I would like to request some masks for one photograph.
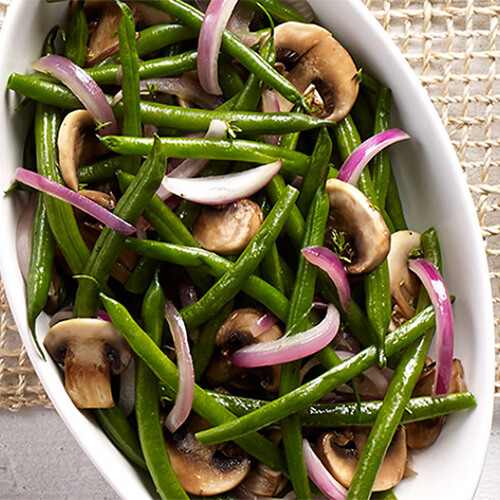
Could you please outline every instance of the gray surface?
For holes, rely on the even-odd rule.
[[[90,499],[97,500],[118,498],[78,446],[55,411],[38,408],[25,408],[16,413],[0,410],[0,496],[1,500],[28,499]],[[500,398],[496,400],[494,423],[485,467],[475,499],[483,500],[497,500],[500,496],[500,402]]]

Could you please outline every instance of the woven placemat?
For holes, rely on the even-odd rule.
[[[429,94],[440,115],[455,148],[473,197],[482,229],[489,263],[498,341],[500,318],[500,76],[497,72],[496,61],[500,53],[497,46],[500,40],[498,21],[500,14],[500,0],[363,0],[403,53]],[[50,403],[33,371],[16,330],[6,302],[3,287],[0,282],[0,407],[16,411],[23,406],[39,405],[50,407]],[[497,345],[497,375],[496,392],[500,394],[500,345]],[[7,0],[0,0],[0,24],[5,15]]]

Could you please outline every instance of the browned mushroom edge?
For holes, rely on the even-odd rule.
[[[257,337],[252,333],[251,328],[264,313],[252,308],[237,309],[228,317],[219,330],[216,336],[215,342],[217,350],[205,374],[206,383],[214,387],[226,384],[237,389],[254,391],[261,387],[271,392],[276,392],[279,388],[280,370],[279,366],[250,369],[234,367],[230,360],[231,355],[237,350],[249,344],[264,342],[279,339],[282,335],[282,331],[276,324]]]
[[[228,491],[239,485],[250,472],[251,462],[246,453],[233,443],[222,443],[218,445],[203,446],[195,439],[194,434],[211,426],[198,415],[191,415],[186,424],[173,434],[165,432],[165,444],[174,471],[183,488],[189,493],[197,495],[217,495]]]
[[[210,207],[205,207],[195,223],[193,229],[193,236],[203,248],[222,254],[236,254],[242,251],[248,244],[260,227],[263,221],[263,215],[259,206],[254,202],[248,199],[243,199],[226,205]]]
[[[277,50],[277,60],[285,64],[285,69],[291,62],[293,66],[289,71],[285,70],[284,75],[301,93],[312,98],[313,105],[317,108],[317,116],[336,122],[340,121],[349,113],[357,98],[359,86],[356,76],[357,68],[350,55],[338,41],[334,39],[331,33],[324,28],[316,25],[293,22],[287,22],[277,26],[275,30],[275,43]],[[289,111],[293,105],[279,96],[281,111]]]
[[[332,229],[344,233],[348,241],[352,242],[353,251],[352,260],[346,266],[346,271],[351,274],[368,273],[378,267],[386,258],[390,249],[390,232],[380,213],[360,190],[348,183],[335,179],[329,179],[326,184],[326,188],[330,202],[330,211],[326,239],[327,245]]]
[[[370,430],[369,428],[354,427],[321,434],[316,443],[316,450],[319,456],[332,475],[344,486],[348,488],[351,482],[360,456],[366,443]],[[405,473],[407,462],[407,455],[406,432],[403,427],[399,427],[388,449],[383,462],[379,470],[372,491],[382,491],[390,489],[400,482]]]
[[[65,370],[65,385],[67,393],[78,408],[108,408],[114,406],[110,383],[110,373],[117,374],[122,373],[131,361],[131,351],[128,344],[112,323],[103,320],[90,318],[75,318],[57,323],[48,332],[44,340],[44,345],[52,358],[58,363],[64,364]]]

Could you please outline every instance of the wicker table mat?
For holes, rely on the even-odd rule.
[[[500,15],[500,0],[362,0],[391,36],[406,58],[428,92],[441,117],[455,148],[473,197],[482,229],[489,263],[498,341],[500,336],[498,329],[500,322],[500,76],[496,66],[499,50],[500,33],[498,20]],[[50,403],[33,370],[15,328],[5,297],[3,286],[0,281],[0,407],[15,411],[24,406],[40,405],[50,407]],[[500,394],[500,352],[497,347],[497,364],[496,391]],[[4,18],[8,0],[0,0],[0,21]]]

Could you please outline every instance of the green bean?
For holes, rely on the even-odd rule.
[[[196,69],[197,55],[195,51],[189,51],[184,53],[172,56],[153,59],[139,63],[138,68],[138,72],[141,80],[155,78],[162,78],[180,75],[182,73]],[[91,77],[100,85],[116,85],[120,83],[121,73],[121,64],[114,64],[114,65],[94,67],[86,70]]]
[[[139,56],[140,57],[150,54],[168,46],[187,40],[191,39],[196,37],[196,33],[188,27],[178,24],[159,24],[144,29],[139,32],[139,37],[136,41],[136,49]],[[116,53],[106,58],[104,62],[106,65],[119,64],[119,54]]]
[[[234,266],[232,262],[214,253],[198,248],[188,247],[153,241],[147,241],[128,237],[125,241],[125,247],[132,251],[161,261],[165,261],[189,267],[202,267],[215,277],[220,278],[226,273],[232,270]],[[255,275],[251,275],[243,284],[242,291],[261,303],[280,319],[286,321],[289,303],[286,297],[270,284]]]
[[[247,162],[268,163],[283,159],[283,169],[300,175],[306,172],[309,166],[309,157],[302,153],[286,150],[278,146],[245,140],[230,140],[195,138],[160,138],[158,142],[164,153],[171,158],[194,158],[220,160],[234,160]],[[153,138],[144,138],[120,136],[107,136],[102,138],[104,145],[112,151],[124,155],[147,155],[151,149],[153,142]]]
[[[392,312],[392,307],[390,291],[390,283],[388,262],[386,258],[382,264],[368,274],[364,279],[366,304],[366,313],[376,335],[377,343],[379,350],[379,366],[385,366],[386,362],[384,351],[385,337],[391,320]]]
[[[230,99],[243,90],[244,86],[243,80],[239,74],[236,70],[231,61],[222,56],[219,65],[219,82],[223,92],[223,94],[226,99]]]
[[[119,42],[119,50],[122,72],[122,93],[123,113],[122,134],[135,137],[142,137],[142,127],[140,113],[140,83],[138,71],[138,66],[139,62],[136,47],[136,40],[135,23],[131,9],[127,4],[123,3],[119,0],[116,0],[122,14],[119,24],[118,30]],[[126,172],[136,173],[140,165],[141,160],[138,156],[128,158],[123,162],[122,167]]]
[[[388,151],[384,150],[376,156],[372,161],[372,173],[375,192],[378,202],[378,206],[385,207],[389,182],[391,167]],[[377,99],[376,113],[375,117],[374,134],[377,134],[390,128],[390,115],[392,91],[388,88],[380,87]]]
[[[171,465],[165,446],[160,414],[158,379],[143,360],[139,358],[136,361],[135,410],[139,439],[148,470],[159,494],[162,499],[185,499],[189,498],[183,489]],[[145,330],[156,345],[161,345],[165,310],[165,297],[159,282],[158,271],[151,282],[143,301],[142,316]]]
[[[103,429],[115,445],[121,450],[124,455],[134,463],[143,469],[146,469],[146,465],[138,439],[135,431],[121,410],[117,405],[111,408],[95,410],[92,413],[96,418]]]
[[[371,101],[363,90],[361,88],[358,97],[351,111],[351,114],[362,139],[365,140],[373,135],[374,127],[374,111]]]
[[[369,498],[376,476],[403,415],[406,406],[421,373],[425,362],[427,351],[433,336],[427,332],[423,337],[419,339],[405,350],[397,367],[374,423],[359,459],[348,492],[348,499]]]
[[[140,327],[133,319],[127,309],[117,301],[101,293],[101,299],[113,323],[128,342],[137,355],[146,362],[148,366],[165,385],[171,397],[175,395],[178,384],[178,371],[175,365]],[[261,435],[254,433],[234,441],[244,450],[273,469],[277,470],[286,471],[285,461],[281,451]],[[231,421],[236,417],[219,404],[196,384],[193,401],[193,410],[208,421],[215,425]]]
[[[373,76],[369,74],[365,71],[361,71],[363,72],[360,72],[360,84],[367,90],[375,94],[377,94],[379,90],[380,86],[380,84]]]
[[[33,223],[31,249],[29,269],[26,287],[27,300],[28,323],[34,341],[41,358],[46,359],[37,339],[35,328],[35,323],[36,319],[45,306],[50,289],[55,248],[55,244],[48,220],[47,209],[43,201],[42,194],[37,194],[36,208]]]
[[[393,173],[391,170],[389,180],[385,207],[388,214],[394,225],[394,230],[404,230],[408,228],[405,219],[396,181]]]
[[[236,421],[197,433],[196,438],[204,445],[231,440],[236,436],[241,436],[260,429],[296,412],[306,408],[329,392],[355,377],[376,363],[378,352],[376,346],[370,346],[354,356],[344,361],[339,365],[325,372],[321,375],[287,394],[279,397],[258,410],[242,417]],[[386,343],[386,352],[389,356],[410,344],[424,334],[434,323],[435,319],[433,310],[430,306],[387,336]]]
[[[100,286],[104,285],[123,245],[124,235],[116,232],[107,226],[101,233],[94,247],[89,260],[84,269],[84,274],[95,279],[83,279],[79,282],[74,305],[74,317],[94,317],[98,310],[99,292],[98,282]],[[164,175],[165,164],[166,160],[162,153],[154,147],[151,153],[143,164],[129,187],[117,203],[113,213],[133,224],[137,221],[150,199],[156,191]]]
[[[245,110],[252,111],[256,109],[261,97],[262,89],[263,86],[261,80],[252,72],[247,79],[244,87],[237,97],[233,105],[234,109],[245,111]],[[276,57],[276,52],[274,47],[273,38],[271,36],[264,44],[261,51],[261,55],[269,64],[273,65]]]
[[[332,127],[335,123],[310,116],[296,113],[273,113],[239,112],[233,111],[223,112],[190,108],[184,108],[145,101],[141,101],[141,122],[162,127],[172,127],[193,132],[206,131],[214,118],[230,122],[243,131],[248,133],[271,134],[284,134],[291,132],[310,130],[322,126]],[[13,73],[9,78],[7,87],[37,101],[65,108],[74,109],[81,108],[81,104],[73,94],[63,86],[41,78],[36,79]],[[115,116],[119,119],[123,117],[123,103],[119,102],[114,108]]]
[[[82,271],[89,257],[89,251],[79,231],[72,208],[69,204],[48,195],[44,194],[43,200],[47,210],[47,216],[52,233],[60,250],[73,273],[78,273]],[[63,183],[58,170],[57,145],[57,136],[60,123],[59,112],[51,107],[38,103],[35,113],[35,133],[37,149],[37,163],[38,173],[54,181]]]
[[[316,428],[328,428],[358,426],[371,427],[382,405],[382,401],[365,401],[361,402],[354,402],[326,404],[314,404],[298,413],[304,426]],[[473,394],[469,392],[460,392],[437,397],[428,396],[411,398],[405,408],[400,424],[407,424],[425,420],[467,409],[476,407],[477,403]],[[225,394],[211,391],[206,391],[213,397],[238,417],[248,414],[266,405],[269,401]]]
[[[393,490],[387,490],[385,491],[375,492],[370,496],[370,500],[397,500],[397,496],[391,491]]]
[[[211,287],[209,291],[196,302],[182,310],[182,314],[188,328],[193,328],[212,318],[222,307],[225,303],[235,296],[258,266],[272,242],[276,240],[284,225],[287,217],[298,196],[297,190],[289,186],[264,221],[259,230],[239,256],[235,264]]]
[[[120,156],[115,156],[106,158],[90,165],[83,166],[79,168],[78,178],[80,183],[85,184],[97,182],[113,178],[117,170],[121,170],[124,158]]]
[[[295,284],[290,301],[289,312],[287,322],[287,335],[295,335],[309,326],[308,315],[313,301],[316,281],[317,267],[310,263],[300,254]],[[298,498],[311,498],[307,471],[302,452],[302,439],[301,424],[297,415],[291,415],[281,421],[281,428],[286,458],[294,489]],[[326,177],[326,169],[324,169],[324,176],[319,175],[316,171],[316,191],[306,221],[306,228],[302,245],[304,247],[323,244],[325,230],[329,209],[329,199],[323,185]],[[295,390],[300,383],[300,376],[301,360],[282,365],[280,381],[280,396]],[[321,140],[318,149],[324,149]]]
[[[283,279],[283,273],[281,263],[281,261],[276,243],[273,243],[270,248],[269,252],[265,256],[262,262],[262,272],[264,279],[277,289],[282,293],[285,294],[285,287]]]
[[[309,22],[303,16],[292,7],[286,4],[280,2],[276,0],[245,0],[253,3],[260,4],[276,21],[281,22],[287,22],[292,21],[305,23]]]
[[[65,47],[65,57],[81,67],[83,67],[85,62],[88,37],[89,35],[87,21],[83,4],[83,2],[78,2],[72,15],[70,23],[66,32],[67,36]]]
[[[142,256],[137,263],[132,272],[132,273],[125,284],[125,290],[131,293],[138,294],[144,294],[152,279],[158,263],[155,260],[148,257]]]
[[[309,167],[305,173],[301,184],[299,197],[297,201],[297,205],[301,211],[303,215],[307,214],[318,185],[325,185],[328,172],[328,165],[332,150],[332,142],[328,130],[323,126],[319,132],[311,158]]]
[[[221,326],[231,313],[233,309],[234,301],[229,301],[212,319],[207,322],[203,329],[199,339],[194,345],[191,352],[194,366],[196,380],[199,381],[203,375],[209,363],[215,348],[215,338]]]
[[[302,95],[292,84],[265,61],[260,55],[249,48],[234,35],[226,29],[222,36],[222,49],[242,64],[250,73],[254,73],[264,82],[274,88],[287,99],[295,104],[300,104],[307,108]],[[181,0],[147,0],[143,3],[150,5],[175,17],[188,26],[199,31],[204,17],[202,12]]]

